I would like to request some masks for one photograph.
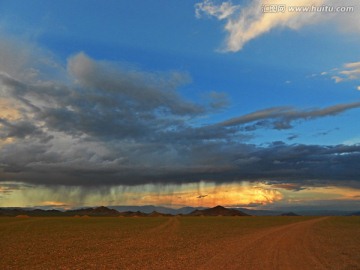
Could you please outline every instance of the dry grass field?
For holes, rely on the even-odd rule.
[[[0,269],[246,269],[287,269],[291,270],[322,269],[360,269],[360,217],[213,217],[167,217],[145,218],[80,218],[62,217],[32,218],[0,218]]]

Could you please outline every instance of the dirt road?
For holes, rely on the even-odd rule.
[[[227,243],[223,243],[221,251],[206,264],[201,267],[203,269],[219,269],[218,267],[225,269],[252,269],[273,270],[320,269],[330,269],[318,259],[322,256],[322,250],[316,250],[314,243],[315,240],[312,229],[315,224],[327,218],[319,218],[310,220],[299,222],[293,224],[272,228],[267,228],[253,233],[244,237],[239,238],[235,237],[233,241]]]
[[[170,217],[168,218],[91,218],[87,219],[65,218],[33,218],[21,220],[13,218],[0,218],[0,269],[142,269],[205,269],[276,270],[332,270],[360,270],[360,217],[323,217],[319,218],[303,217]]]

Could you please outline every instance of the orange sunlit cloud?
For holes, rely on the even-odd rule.
[[[355,188],[337,186],[317,187],[307,187],[305,186],[298,189],[297,188],[291,189],[289,184],[280,185],[274,184],[276,185],[270,185],[271,187],[279,189],[284,196],[284,200],[289,203],[293,203],[298,204],[310,202],[314,201],[314,197],[318,200],[346,201],[356,201],[360,200],[360,190]]]
[[[259,183],[237,183],[217,185],[213,183],[208,183],[202,182],[197,184],[171,185],[162,185],[152,184],[137,186],[125,187],[119,186],[109,187],[108,191],[90,190],[86,192],[78,187],[53,189],[44,187],[30,188],[24,188],[13,191],[11,196],[2,202],[5,206],[10,205],[23,206],[40,205],[66,208],[75,205],[85,205],[89,206],[104,205],[160,205],[172,207],[193,206],[213,207],[217,205],[230,206],[263,205],[271,204],[275,202],[283,199],[283,195],[280,191]]]
[[[156,204],[172,206],[182,206],[186,205],[193,206],[198,206],[211,207],[216,205],[231,206],[257,204],[262,205],[269,204],[282,199],[283,195],[277,190],[271,189],[256,185],[238,184],[229,184],[217,185],[205,184],[200,188],[190,184],[189,184],[179,190],[169,193],[165,193],[139,192],[128,194],[127,203],[131,205]]]
[[[179,185],[169,185],[151,184],[135,186],[115,186],[100,190],[96,189],[91,189],[85,190],[79,187],[74,187],[70,188],[60,187],[56,188],[23,186],[19,187],[12,187],[0,186],[0,190],[5,196],[0,197],[0,204],[3,206],[50,206],[56,208],[70,208],[74,206],[126,205],[159,205],[176,208],[187,206],[193,206],[212,207],[217,205],[221,205],[227,207],[237,207],[267,208],[284,204],[306,204],[313,201],[315,197],[317,200],[356,201],[360,200],[360,189],[341,187],[312,187],[304,186],[300,189],[292,189],[288,186],[270,185],[266,183],[259,182],[255,183],[243,182],[217,185],[213,183],[202,182],[198,183]]]
[[[290,183],[283,183],[279,184],[272,184],[271,187],[274,188],[278,188],[288,190],[299,190],[304,189],[300,184]]]
[[[41,202],[42,207],[43,206],[60,207],[66,209],[70,209],[71,207],[72,206],[64,202],[56,201],[45,201]]]
[[[2,98],[0,100],[0,118],[6,119],[9,120],[18,120],[21,116],[21,115],[18,109],[16,109],[16,108],[12,102],[6,99]]]
[[[309,193],[316,194],[321,197],[321,196],[325,196],[330,197],[333,199],[342,200],[359,200],[360,194],[360,190],[346,187],[342,187],[331,186],[327,187],[319,187],[309,188]]]
[[[9,100],[7,99],[1,98],[0,101],[0,119],[4,119],[8,120],[13,121],[20,119],[21,117],[20,111],[16,108],[15,104]],[[14,142],[14,138],[6,138],[4,139],[0,139],[0,146]],[[2,128],[2,124],[0,122],[0,129]]]

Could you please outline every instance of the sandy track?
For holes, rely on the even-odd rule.
[[[273,270],[320,269],[329,269],[322,264],[318,258],[321,257],[321,250],[314,250],[312,230],[313,226],[327,218],[319,218],[300,222],[273,228],[267,228],[252,234],[241,237],[235,237],[231,241],[227,240],[224,244],[218,243],[222,247],[217,254],[205,264],[199,267],[201,269],[245,269],[250,270],[252,269]]]
[[[167,221],[155,227],[148,230],[147,233],[152,234],[161,234],[172,235],[178,230],[179,230],[180,223],[178,217],[171,217],[167,219]]]
[[[56,218],[34,218],[23,220],[4,219],[0,225],[0,269],[146,269],[204,269],[279,270],[315,269],[360,270],[360,257],[359,253],[360,239],[360,217],[342,217],[318,218],[292,217],[163,217],[159,218],[92,218],[88,219]]]

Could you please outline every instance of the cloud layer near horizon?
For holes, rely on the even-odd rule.
[[[360,107],[360,102],[333,105],[328,107],[302,110],[287,106],[263,109],[216,123],[197,125],[195,120],[215,113],[219,105],[215,102],[194,103],[181,96],[181,86],[192,81],[188,74],[176,72],[148,72],[105,61],[97,61],[81,52],[69,58],[66,67],[56,63],[50,53],[9,42],[2,43],[0,62],[0,98],[1,102],[0,123],[0,181],[16,181],[35,184],[85,186],[112,185],[137,185],[149,183],[178,184],[203,180],[216,182],[251,181],[331,181],[349,184],[341,181],[359,181],[360,145],[336,146],[308,145],[288,145],[282,142],[276,142],[266,146],[260,146],[247,143],[250,132],[259,129],[290,129],[296,123],[322,117],[333,116]],[[210,93],[210,97],[224,97],[220,94]]]

